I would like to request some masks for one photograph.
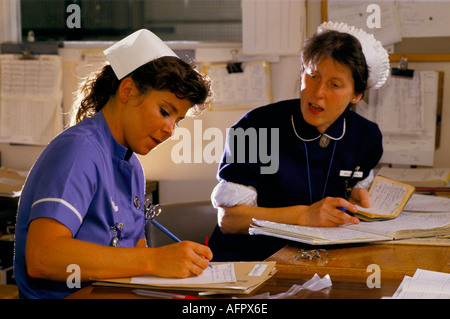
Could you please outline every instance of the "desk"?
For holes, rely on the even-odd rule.
[[[269,261],[276,261],[278,270],[286,276],[288,274],[294,274],[299,273],[311,275],[311,277],[315,272],[321,276],[328,274],[333,278],[348,282],[366,282],[367,278],[370,274],[367,270],[367,267],[372,264],[379,265],[381,272],[381,281],[401,282],[405,275],[412,276],[418,268],[435,271],[450,273],[450,246],[407,245],[391,244],[371,244],[367,245],[362,245],[343,247],[328,247],[326,251],[328,255],[327,260],[323,259],[301,259],[295,258],[299,251],[298,247],[288,245],[267,259]]]
[[[296,259],[299,247],[288,245],[267,259],[269,261],[276,261],[278,273],[253,293],[257,295],[268,291],[272,295],[286,291],[294,284],[301,284],[310,279],[316,273],[322,276],[329,274],[332,282],[332,287],[316,292],[305,290],[300,291],[294,298],[337,299],[378,299],[385,296],[392,296],[405,275],[412,276],[417,268],[450,273],[450,246],[442,246],[390,245],[389,244],[375,245],[371,244],[345,247],[335,247],[327,248],[328,256],[328,261],[324,259]],[[70,295],[67,299],[117,299],[140,298],[133,294],[131,288],[116,288],[93,286],[88,286]],[[367,272],[367,267],[372,264],[377,264],[381,271],[381,288],[368,288],[366,282],[371,273]],[[220,296],[220,298],[229,298],[229,296]],[[181,292],[188,294],[194,294],[191,292]]]

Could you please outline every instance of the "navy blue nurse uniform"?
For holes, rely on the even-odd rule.
[[[29,174],[21,195],[17,216],[14,269],[16,282],[22,298],[62,298],[74,292],[74,288],[69,288],[66,282],[57,282],[30,278],[26,272],[25,247],[29,223],[33,220],[42,217],[55,219],[71,231],[73,238],[105,246],[111,246],[114,235],[112,227],[119,229],[117,236],[121,247],[134,247],[140,239],[145,237],[144,227],[145,221],[143,205],[145,188],[144,172],[138,158],[115,140],[111,133],[102,113],[101,111],[91,118],[87,118],[58,135],[46,148],[37,160]]]
[[[376,166],[382,155],[382,136],[377,124],[376,124],[347,109],[324,133],[330,137],[328,146],[322,148],[319,144],[321,134],[316,128],[304,121],[300,108],[300,99],[295,99],[279,102],[257,108],[247,113],[232,128],[241,128],[245,131],[255,129],[260,132],[264,129],[268,132],[266,140],[268,145],[262,154],[272,148],[270,135],[278,131],[279,159],[278,170],[272,174],[261,174],[261,168],[268,165],[267,158],[262,161],[255,161],[247,154],[239,154],[238,152],[249,152],[248,143],[246,149],[238,148],[239,142],[230,140],[230,134],[227,138],[224,154],[217,173],[218,181],[227,181],[254,187],[257,192],[257,205],[261,207],[283,207],[297,205],[310,205],[328,196],[337,197],[345,197],[346,183],[351,187],[368,176],[371,170]],[[213,252],[215,261],[235,260],[236,261],[263,260],[287,244],[286,240],[260,235],[245,235],[223,234],[217,225],[208,244]],[[357,170],[362,173],[362,177],[350,179],[348,173]],[[241,164],[243,158],[248,160]],[[256,144],[261,145],[259,139]]]

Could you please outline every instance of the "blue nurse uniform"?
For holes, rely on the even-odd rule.
[[[75,291],[64,282],[57,282],[32,278],[28,276],[26,269],[25,250],[28,228],[31,221],[42,217],[55,219],[69,229],[75,239],[106,246],[110,246],[114,237],[113,227],[118,228],[117,237],[121,247],[134,247],[140,239],[145,237],[144,229],[145,221],[143,204],[145,193],[145,179],[143,169],[137,157],[116,141],[110,131],[101,111],[91,118],[87,118],[58,135],[46,148],[37,160],[29,174],[21,195],[17,216],[14,269],[16,282],[22,298],[61,298]]]
[[[241,152],[249,152],[251,142],[247,143],[245,148],[239,148],[239,140],[232,141],[229,134],[227,138],[224,155],[218,169],[217,180],[231,182],[255,188],[257,193],[257,205],[261,207],[283,207],[297,205],[310,205],[328,196],[337,197],[345,197],[346,186],[351,187],[368,176],[371,170],[376,166],[382,155],[382,136],[377,124],[373,123],[350,110],[346,110],[327,130],[324,134],[330,137],[328,146],[322,147],[318,144],[321,136],[319,131],[304,120],[300,108],[300,99],[292,99],[257,108],[249,112],[234,125],[233,129],[242,128],[244,132],[256,129],[257,134],[264,131],[264,136],[258,135],[259,141],[254,141],[253,146],[268,145],[263,149],[256,148],[259,160],[250,160],[255,158]],[[259,235],[245,235],[223,234],[217,226],[208,244],[213,252],[215,261],[226,260],[263,260],[285,245],[287,241],[277,238]],[[274,149],[272,134],[279,134],[275,141],[278,146],[278,158],[271,158],[278,161],[278,169],[275,173],[263,174],[261,168],[270,164],[262,155]],[[356,170],[360,171],[358,177],[351,179],[347,176]],[[244,157],[248,161],[241,163]]]

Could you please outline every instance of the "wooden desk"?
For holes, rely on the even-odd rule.
[[[267,259],[269,261],[276,261],[278,270],[285,276],[289,274],[305,274],[312,275],[316,273],[322,276],[328,274],[333,278],[344,281],[351,282],[365,282],[371,273],[367,271],[369,265],[375,264],[380,267],[381,275],[381,281],[401,282],[405,275],[412,276],[418,268],[435,271],[450,273],[450,246],[444,246],[408,245],[390,244],[371,244],[367,245],[362,245],[342,247],[327,247],[326,251],[327,255],[327,259],[303,259],[295,258],[299,253],[299,247],[293,246],[287,246],[282,249]]]
[[[316,292],[305,290],[300,291],[294,298],[335,299],[377,299],[387,296],[392,296],[403,279],[405,275],[412,276],[417,268],[450,273],[450,246],[445,246],[385,245],[362,245],[347,247],[330,247],[326,250],[328,254],[327,259],[301,259],[295,258],[300,248],[295,246],[286,246],[266,260],[277,261],[278,273],[253,293],[255,295],[268,292],[272,295],[287,291],[294,284],[301,284],[310,279],[316,273],[322,277],[329,273],[332,283],[332,287]],[[132,288],[116,288],[93,286],[89,286],[70,295],[67,299],[117,299],[142,298],[133,294]],[[369,288],[366,282],[371,273],[367,271],[367,267],[372,264],[377,264],[380,268],[381,288]],[[206,299],[217,298],[228,298],[232,296],[216,296],[212,297],[201,297]],[[177,291],[181,293],[195,295],[197,293]]]

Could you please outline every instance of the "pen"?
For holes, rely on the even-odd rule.
[[[142,289],[135,289],[137,290],[133,290],[133,291],[136,295],[148,297],[153,297],[167,299],[198,299],[200,298],[194,296],[188,295],[173,294],[164,292],[146,290]]]
[[[337,208],[345,213],[351,215],[349,216],[353,216],[355,215],[346,209],[347,208],[341,207],[337,207]]]
[[[152,218],[151,223],[164,233],[177,242],[181,242],[181,240],[179,239],[173,234],[158,222]]]
[[[167,229],[158,222],[152,218],[151,223],[164,233],[177,242],[181,242],[182,241],[178,238]],[[209,262],[208,267],[212,268],[212,266]]]

